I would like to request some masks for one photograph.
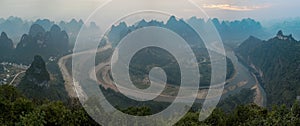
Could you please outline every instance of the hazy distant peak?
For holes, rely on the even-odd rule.
[[[146,26],[148,24],[143,18],[142,20],[138,22],[137,26],[140,27]]]
[[[246,40],[261,40],[259,39],[254,36],[250,35],[248,39]]]
[[[53,32],[61,32],[61,28],[57,25],[55,24],[51,27],[50,31]]]
[[[215,24],[220,24],[220,22],[218,18],[213,18],[211,21]]]
[[[175,16],[170,16],[169,20],[177,20]]]
[[[8,37],[6,33],[4,32],[2,32],[0,38],[7,39],[8,39]]]
[[[33,37],[37,36],[37,35],[42,33],[43,35],[45,32],[45,30],[41,25],[37,24],[33,24],[30,29],[29,31],[29,35]]]
[[[81,19],[77,22],[80,23],[81,25],[84,24],[83,20]]]
[[[172,24],[177,22],[177,20],[175,16],[171,16],[167,22],[167,24]]]
[[[76,19],[73,18],[70,22],[71,23],[77,23]]]

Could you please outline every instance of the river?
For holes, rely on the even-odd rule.
[[[265,106],[266,104],[266,96],[264,91],[262,87],[259,83],[254,75],[249,71],[247,67],[246,67],[241,63],[239,62],[237,57],[232,49],[228,47],[225,48],[227,57],[231,60],[235,68],[235,72],[236,70],[234,77],[228,81],[227,80],[227,84],[225,86],[223,94],[221,98],[221,100],[224,99],[230,95],[233,95],[238,93],[243,89],[251,89],[256,88],[256,93],[257,95],[255,99],[256,104],[260,105],[261,106]],[[61,68],[64,68],[66,62],[62,62],[60,65]],[[86,73],[86,78],[90,78],[92,80],[89,75],[90,75],[88,71]],[[63,58],[61,58],[65,60],[72,57],[70,56]],[[70,93],[73,87],[74,90],[74,84],[70,89],[68,92]],[[84,61],[79,64],[80,65],[85,64],[85,62]],[[166,99],[170,99],[169,97],[165,97]],[[203,99],[199,99],[199,101],[203,101]],[[71,93],[74,97],[74,93],[75,92]],[[106,49],[101,49],[101,51],[105,50]],[[77,64],[73,65],[75,66],[79,65]],[[65,84],[67,85],[71,85],[73,84]],[[80,54],[83,55],[84,55],[84,53]],[[66,77],[63,78],[66,79]]]
[[[266,94],[260,83],[257,80],[257,79],[254,74],[250,72],[246,66],[240,62],[232,49],[228,47],[225,47],[227,57],[231,60],[235,68],[236,72],[235,76],[232,80],[227,83],[226,87],[236,85],[241,82],[245,82],[245,84],[243,86],[235,88],[235,89],[225,94],[223,94],[222,98],[224,98],[229,95],[231,94],[235,94],[241,90],[245,88],[249,89],[258,88],[256,91],[257,96],[254,98],[260,98],[260,100],[256,100],[257,104],[261,106],[266,106]]]

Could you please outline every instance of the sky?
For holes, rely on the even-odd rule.
[[[108,2],[107,9],[102,10],[105,14],[106,18],[111,18],[121,16],[120,13],[124,14],[124,10],[128,10],[137,6],[141,8],[146,8],[151,10],[156,9],[162,9],[182,16],[182,18],[187,18],[193,16],[204,16],[199,14],[199,8],[189,7],[191,6],[184,6],[190,1],[188,0],[111,0],[111,3],[116,3],[112,5],[108,5],[110,4],[109,0],[0,0],[0,17],[5,18],[12,16],[21,17],[30,20],[35,20],[39,18],[46,18],[57,21],[64,20],[70,20],[73,18],[86,20],[97,8]],[[234,20],[244,18],[251,18],[262,21],[265,20],[300,17],[300,0],[190,0],[194,4],[204,10],[208,17],[214,17],[227,20]]]

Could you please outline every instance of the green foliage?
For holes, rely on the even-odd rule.
[[[239,106],[234,110],[230,116],[229,120],[228,121],[228,125],[236,125],[251,124],[255,123],[255,125],[261,125],[261,119],[262,121],[265,117],[267,113],[267,110],[263,108],[257,106],[253,104],[249,104],[251,105]]]
[[[128,114],[133,115],[140,116],[144,116],[151,115],[151,109],[148,107],[129,107],[129,108],[122,110],[121,111]]]
[[[234,112],[226,113],[220,109],[215,109],[211,115],[205,120],[201,122],[199,120],[198,122],[199,114],[199,113],[190,112],[182,119],[175,125],[180,126],[188,126],[209,125],[226,126],[245,125],[249,126],[256,125],[285,125],[296,126],[300,125],[300,118],[298,117],[299,113],[297,112],[295,113],[293,109],[289,109],[284,106],[285,105],[277,107],[279,106],[274,107],[270,110],[263,108],[253,104],[247,104],[249,105],[245,105],[239,106],[232,111]],[[295,103],[294,106],[295,108],[300,107],[298,103]]]
[[[85,111],[81,106],[78,100],[74,99],[67,104],[61,102],[41,101],[33,101],[26,98],[21,95],[14,87],[6,85],[1,85],[0,88],[0,125],[35,125],[44,126],[65,125],[69,126],[78,125],[99,125],[91,119]],[[176,126],[191,126],[214,125],[220,126],[245,125],[287,125],[296,126],[300,125],[300,107],[299,102],[295,102],[291,109],[284,105],[271,107],[273,108],[269,110],[258,106],[253,104],[243,105],[238,106],[230,112],[225,112],[219,108],[215,109],[211,115],[207,119],[203,121],[198,121],[199,117],[199,112],[188,112],[180,121],[176,123]],[[119,109],[128,114],[140,116],[144,116],[153,114],[150,108],[145,106],[140,107],[130,107],[126,109]]]
[[[97,125],[88,115],[81,106],[78,105],[78,100],[73,100],[77,102],[67,104],[67,105],[62,102],[38,101],[33,101],[26,98],[19,93],[15,87],[7,85],[0,85],[0,125],[38,125],[40,126],[47,125],[51,126],[56,125]]]
[[[178,126],[191,126],[204,125],[204,123],[202,122],[197,121],[199,120],[199,113],[196,113],[190,112],[186,114],[180,121],[175,124]]]
[[[22,97],[21,93],[18,91],[17,90],[17,89],[12,86],[8,85],[1,85],[0,92],[0,101],[7,101],[5,100],[12,102],[16,100],[18,98]]]
[[[0,124],[9,125],[15,124],[12,122],[15,122],[19,120],[19,116],[25,114],[33,109],[33,104],[28,100],[23,97],[14,87],[7,85],[1,85],[0,92],[0,114],[1,112],[0,119]]]
[[[255,93],[254,90],[248,89],[243,89],[237,94],[228,96],[227,98],[221,101],[218,105],[219,109],[220,108],[226,112],[230,112],[231,111],[239,105],[245,105],[251,103],[253,103]]]
[[[20,125],[36,125],[43,126],[47,123],[45,117],[46,116],[45,112],[42,112],[34,111],[30,113],[20,117],[21,119],[19,123],[17,124]]]

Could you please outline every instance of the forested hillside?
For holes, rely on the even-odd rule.
[[[277,35],[273,38],[266,41],[263,41],[253,37],[251,37],[242,44],[236,50],[238,55],[240,59],[250,67],[252,71],[256,73],[259,77],[267,94],[267,102],[270,107],[273,103],[278,105],[285,104],[291,106],[296,97],[300,95],[300,56],[300,42],[295,40],[291,35],[283,35],[282,31],[279,31]]]

